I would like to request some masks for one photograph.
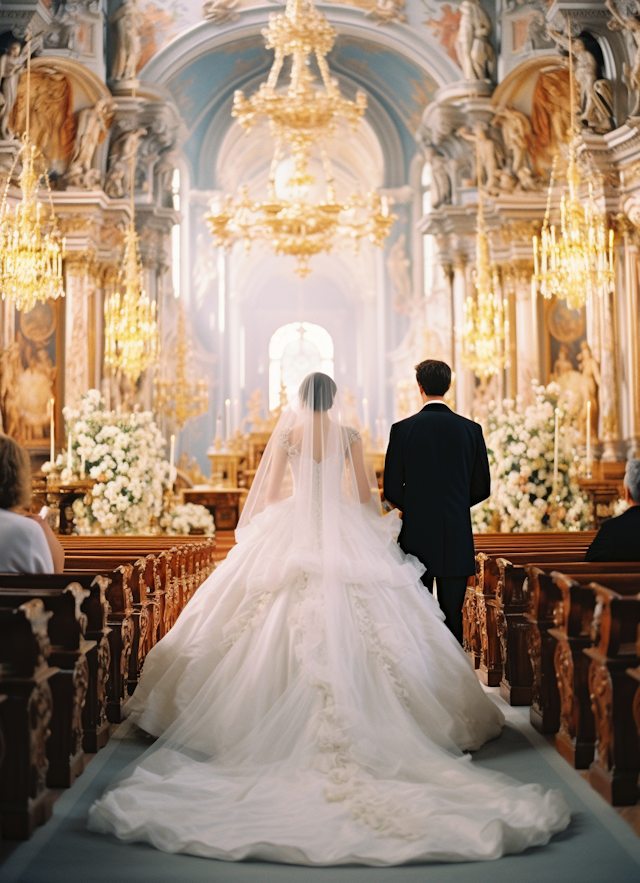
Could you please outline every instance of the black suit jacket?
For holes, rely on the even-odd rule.
[[[385,464],[384,483],[384,497],[403,511],[403,524],[399,539],[401,549],[419,558],[427,568],[430,576],[465,576],[475,573],[474,548],[469,508],[490,495],[490,476],[486,447],[480,425],[456,414],[443,403],[427,404],[419,413],[392,426]]]
[[[585,561],[629,561],[640,562],[640,506],[632,506],[621,515],[604,522],[587,551],[585,557]]]

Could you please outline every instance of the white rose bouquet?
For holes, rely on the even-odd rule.
[[[186,535],[194,531],[203,531],[205,536],[215,536],[215,527],[213,517],[207,508],[201,505],[190,503],[186,503],[174,507],[163,515],[160,521],[160,525],[168,535]]]
[[[165,458],[165,442],[150,412],[117,413],[105,410],[105,404],[98,390],[91,390],[81,397],[79,409],[65,408],[63,412],[68,435],[71,439],[71,459],[68,451],[58,456],[55,464],[46,463],[42,470],[61,469],[62,480],[69,477],[67,465],[70,458],[76,471],[79,464],[84,462],[86,474],[96,482],[92,490],[92,499],[88,505],[81,497],[73,503],[77,534],[150,534],[162,512],[164,490],[170,466]]]
[[[577,531],[588,528],[592,517],[590,501],[577,482],[579,462],[575,452],[580,440],[578,432],[572,425],[570,403],[561,397],[559,385],[552,383],[547,387],[536,387],[536,402],[522,411],[516,409],[519,403],[506,399],[500,412],[492,402],[489,409],[485,434],[492,477],[492,493],[490,498],[472,509],[472,522],[475,531],[532,532],[552,529],[553,514],[552,504],[555,424],[555,409],[559,408],[558,495],[557,521],[553,529]]]

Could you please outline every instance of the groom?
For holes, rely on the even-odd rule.
[[[424,406],[420,412],[392,426],[386,457],[384,477],[384,496],[403,512],[403,523],[398,542],[404,552],[414,554],[428,569],[421,579],[430,592],[436,579],[439,603],[446,617],[446,624],[460,643],[462,643],[462,609],[468,576],[475,574],[474,547],[469,508],[490,495],[490,476],[486,447],[480,425],[458,415],[449,409],[443,398],[451,383],[451,368],[442,361],[426,360],[416,366],[416,376]]]

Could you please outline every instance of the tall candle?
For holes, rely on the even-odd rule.
[[[226,427],[225,425],[226,432],[226,436],[227,443],[230,439],[232,434],[231,429],[231,401],[228,397],[225,401],[225,417]]]
[[[55,455],[55,399],[51,397],[50,402],[50,461],[53,467]]]
[[[239,399],[235,398],[233,404],[233,422],[234,430],[236,431],[240,430],[240,406]]]
[[[363,427],[365,431],[370,428],[369,415],[369,404],[367,398],[362,398],[363,416]]]
[[[555,412],[554,441],[554,471],[553,475],[554,493],[557,494],[558,468],[559,440],[559,409],[556,407]]]
[[[67,468],[71,474],[72,471],[72,451],[73,437],[71,431],[68,436],[67,445]]]
[[[222,424],[222,418],[219,414],[216,420],[216,440],[220,440],[221,442]]]
[[[586,433],[586,455],[587,475],[591,477],[591,401],[587,400]]]
[[[173,433],[170,437],[170,458],[169,481],[172,486],[175,479],[175,468],[174,464],[175,460],[175,442],[176,438]]]

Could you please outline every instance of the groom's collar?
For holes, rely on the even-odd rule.
[[[450,409],[444,402],[438,401],[433,401],[425,403],[421,410],[424,411],[429,408],[434,409],[440,411],[450,411]]]

